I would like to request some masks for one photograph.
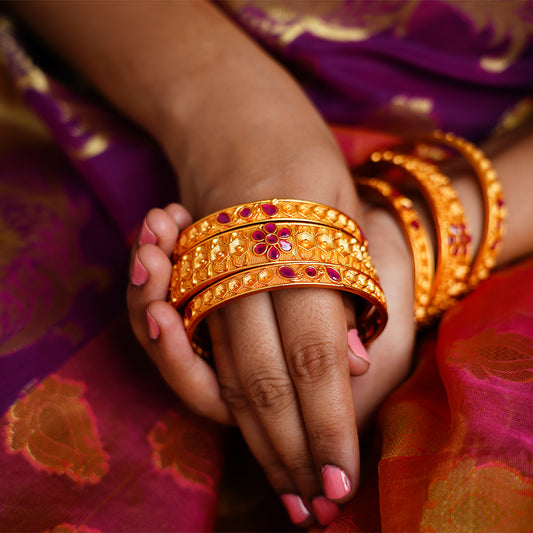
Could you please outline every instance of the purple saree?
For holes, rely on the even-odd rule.
[[[127,323],[124,298],[130,245],[147,210],[176,199],[173,173],[156,145],[95,98],[66,88],[37,65],[40,57],[30,58],[8,20],[0,19],[0,269],[2,292],[0,312],[0,390],[2,437],[0,452],[0,531],[287,531],[293,529],[275,496],[235,435],[189,413],[179,402],[135,342]],[[527,259],[492,276],[446,315],[441,324],[419,340],[414,374],[391,396],[379,411],[375,441],[368,444],[362,488],[327,531],[532,531],[533,522],[533,260]],[[224,1],[220,5],[294,73],[333,129],[350,165],[360,163],[372,148],[394,142],[397,131],[443,128],[477,141],[511,130],[531,112],[533,87],[533,2],[363,1],[294,2]],[[232,476],[222,477],[223,466],[230,461]]]

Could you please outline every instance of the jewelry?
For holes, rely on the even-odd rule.
[[[438,246],[437,261],[431,299],[427,309],[427,318],[424,323],[437,316],[453,305],[458,298],[465,293],[468,287],[466,281],[472,260],[471,249],[471,238],[463,208],[447,177],[440,173],[437,167],[411,155],[400,154],[388,150],[374,152],[371,156],[372,163],[386,163],[403,169],[414,179],[430,208],[436,229]]]
[[[290,287],[330,287],[343,290],[361,296],[366,303],[356,318],[362,341],[368,342],[376,338],[383,329],[387,321],[387,314],[384,294],[376,279],[352,267],[342,266],[332,263],[312,263],[302,261],[298,262],[272,264],[254,268],[230,276],[210,286],[195,296],[187,305],[183,314],[184,324],[189,340],[198,343],[195,339],[195,330],[202,320],[210,313],[233,300],[250,294]]]
[[[429,141],[450,147],[460,153],[472,167],[478,178],[483,197],[485,214],[483,232],[480,246],[467,280],[468,287],[474,289],[482,280],[487,278],[495,265],[498,254],[500,250],[505,229],[505,223],[507,215],[507,210],[504,202],[502,188],[491,162],[480,149],[468,141],[451,133],[446,133],[436,130],[429,137]],[[425,146],[419,142],[414,145],[417,150],[422,151]],[[424,151],[431,153],[428,149]]]
[[[173,305],[179,308],[198,292],[221,279],[256,266],[263,266],[276,261],[288,262],[293,261],[325,262],[357,268],[372,278],[376,278],[376,273],[366,248],[353,236],[335,228],[311,223],[304,223],[292,222],[269,222],[236,228],[207,239],[177,258],[173,267],[178,272],[172,279],[170,290],[170,298]]]
[[[322,225],[331,226],[351,234],[362,244],[365,244],[366,240],[357,224],[342,212],[330,207],[312,202],[300,200],[274,199],[238,205],[216,212],[201,219],[184,230],[179,237],[174,252],[175,257],[180,256],[203,241],[213,236],[232,229],[249,225],[259,222],[276,221],[289,221],[314,222]]]
[[[427,318],[427,308],[430,302],[432,293],[434,273],[434,257],[430,239],[410,199],[400,193],[400,191],[387,182],[376,178],[367,178],[357,177],[357,189],[377,195],[389,208],[399,223],[409,245],[413,259],[414,281],[414,316],[416,322],[424,322]]]

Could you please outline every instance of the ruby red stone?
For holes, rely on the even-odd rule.
[[[296,276],[296,274],[292,268],[285,266],[284,267],[280,267],[279,272],[282,277],[289,279],[294,279]]]
[[[449,244],[451,244],[455,243],[456,239],[455,236],[451,235],[453,236],[449,236],[448,240]]]
[[[285,252],[289,252],[292,248],[292,246],[290,242],[283,240],[281,240],[279,244],[280,248]]]
[[[311,277],[315,277],[317,275],[317,271],[315,267],[309,266],[305,269],[306,274]]]
[[[288,238],[290,235],[290,230],[287,228],[281,228],[278,233],[279,237],[283,239]]]
[[[186,318],[190,319],[192,316],[192,309],[189,307],[188,307],[185,312],[185,314]]]
[[[227,213],[223,212],[222,212],[217,215],[217,222],[221,224],[228,224],[230,221],[231,220],[229,215]]]
[[[326,270],[328,275],[331,280],[336,282],[340,280],[340,273],[334,269],[330,267],[327,267]]]
[[[415,228],[415,229],[419,229],[419,223],[415,220],[414,219],[411,223],[411,226]]]
[[[262,204],[262,209],[266,215],[271,216],[272,216],[276,215],[278,211],[277,207],[271,204]]]
[[[274,233],[276,230],[276,226],[275,224],[270,222],[271,223],[267,223],[264,227],[267,233]]]
[[[241,217],[246,218],[250,217],[252,213],[251,209],[246,207],[242,209],[241,208],[240,215]]]
[[[502,198],[498,198],[497,201],[497,206],[500,208],[504,206],[505,204],[505,203]]]
[[[252,235],[252,239],[256,241],[261,241],[265,239],[265,233],[259,230],[256,230]]]
[[[267,249],[267,245],[263,243],[257,243],[254,248],[254,252],[259,255],[261,255],[265,253]]]
[[[277,244],[278,240],[278,239],[277,235],[271,233],[266,236],[266,242],[269,244],[273,245]]]
[[[280,256],[280,252],[277,248],[273,247],[271,247],[268,252],[268,257],[272,260],[277,260]]]

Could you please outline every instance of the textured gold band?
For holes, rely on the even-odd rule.
[[[365,239],[356,223],[345,214],[333,208],[313,202],[288,199],[274,199],[238,205],[216,212],[201,219],[184,230],[179,237],[174,252],[175,258],[185,253],[205,240],[209,238],[232,229],[262,222],[300,221],[308,223],[312,222],[336,228],[354,236],[361,244],[365,244]]]
[[[184,323],[189,339],[195,343],[195,331],[200,322],[210,313],[231,301],[250,294],[292,287],[328,287],[350,292],[362,297],[367,303],[360,311],[356,319],[363,342],[367,342],[377,337],[387,323],[387,312],[384,294],[376,280],[355,268],[333,264],[311,264],[307,262],[293,262],[273,264],[250,269],[228,277],[212,285],[194,297],[185,308],[183,315]]]
[[[375,178],[364,178],[358,177],[357,182],[358,189],[373,194],[377,194],[382,201],[387,205],[399,223],[409,245],[413,259],[414,281],[414,315],[416,322],[425,322],[427,318],[427,309],[431,299],[434,277],[434,257],[430,239],[410,199],[403,195],[392,185],[382,180]]]
[[[439,315],[451,306],[467,289],[466,281],[472,260],[471,247],[471,240],[463,208],[447,177],[440,173],[437,167],[411,155],[400,154],[390,151],[378,151],[371,154],[371,161],[375,163],[385,163],[399,167],[406,171],[416,182],[431,210],[437,235],[438,247],[435,275],[431,299],[427,309],[427,321]]]
[[[173,267],[176,272],[172,279],[170,294],[172,304],[177,307],[181,307],[197,293],[221,279],[252,267],[263,266],[276,262],[304,261],[335,264],[357,268],[373,279],[377,276],[366,247],[354,237],[338,229],[313,223],[289,222],[270,222],[238,227],[205,240],[176,259]]]
[[[472,167],[477,176],[483,197],[484,207],[484,227],[480,246],[467,280],[468,286],[472,289],[489,276],[490,272],[495,265],[498,254],[500,250],[505,229],[505,223],[507,215],[507,211],[504,201],[502,188],[491,162],[485,155],[483,151],[468,141],[451,133],[446,133],[437,130],[430,135],[428,141],[450,147],[461,154]],[[414,148],[423,153],[423,143],[417,143]],[[427,149],[425,153],[431,153]]]

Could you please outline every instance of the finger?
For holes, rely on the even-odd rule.
[[[370,360],[367,352],[359,337],[356,327],[355,311],[354,298],[350,295],[342,295],[345,316],[347,327],[348,357],[349,369],[352,376],[362,375],[368,371],[370,364]]]
[[[187,338],[181,318],[175,309],[168,303],[161,301],[155,301],[148,305],[146,316],[151,340],[148,351],[164,378],[188,407],[194,412],[223,424],[230,424],[235,423],[233,417],[222,397],[217,377],[211,366],[194,352]]]
[[[186,208],[182,205],[177,203],[171,203],[165,207],[165,211],[170,215],[177,225],[180,232],[184,230],[188,226],[192,223],[192,218],[190,214]]]
[[[273,488],[280,496],[293,523],[302,526],[309,526],[313,521],[309,503],[305,503],[303,499],[299,494],[285,466],[273,446],[266,432],[254,410],[239,376],[228,337],[228,325],[222,313],[215,313],[209,319],[209,328],[213,346],[218,376],[222,391],[222,396],[231,410],[238,425],[251,451],[263,469]]]
[[[353,401],[351,392],[349,369],[346,355],[348,348],[343,305],[340,293],[325,289],[294,288],[272,294],[289,370],[297,392],[313,457],[321,476],[324,493],[330,500],[345,501],[352,495],[359,481],[359,470],[358,465],[359,453]]]
[[[321,492],[321,486],[310,451],[297,397],[286,364],[279,335],[276,317],[269,293],[250,295],[221,310],[228,326],[228,330],[232,351],[240,381],[250,404],[291,478],[298,492],[305,500],[310,501]],[[267,477],[273,475],[267,470]]]
[[[173,204],[175,207],[169,212],[170,205],[165,210],[157,208],[151,209],[147,214],[143,222],[138,241],[139,245],[148,244],[157,244],[164,252],[168,256],[170,256],[175,245],[179,230],[178,222],[174,218],[174,210],[178,210],[177,204]],[[181,218],[178,216],[178,220]]]

